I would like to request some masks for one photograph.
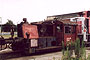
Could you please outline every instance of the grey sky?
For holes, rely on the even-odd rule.
[[[28,19],[29,22],[38,21],[44,20],[47,16],[56,15],[60,14],[64,14],[68,13],[77,12],[81,11],[90,10],[90,0],[0,0],[0,17],[2,17],[2,23],[8,22],[7,21],[7,19],[10,19],[11,20],[16,24],[20,22],[21,22],[24,17]]]

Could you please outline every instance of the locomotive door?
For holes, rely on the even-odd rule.
[[[63,36],[64,38],[63,31],[64,31],[63,28],[63,24],[60,24],[56,25],[56,37],[58,45],[61,45],[62,44]]]

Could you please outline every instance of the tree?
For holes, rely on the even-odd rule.
[[[8,19],[7,18],[8,22],[5,22],[7,23],[3,25],[2,30],[2,31],[6,32],[10,32],[11,30],[12,25],[13,26],[15,31],[16,31],[16,25],[12,22],[14,21],[12,21]]]
[[[14,21],[12,21],[8,19],[7,18],[8,22],[6,22],[6,25],[14,25],[13,22]]]

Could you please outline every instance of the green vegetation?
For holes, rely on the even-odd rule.
[[[6,25],[16,25],[12,22],[14,21],[12,21],[8,19],[7,18],[8,22],[6,22]]]
[[[1,31],[4,32],[11,32],[12,26],[15,32],[17,31],[17,27],[13,22],[13,21],[8,19],[8,21],[6,23],[1,26]]]
[[[63,47],[62,51],[63,57],[62,55],[62,60],[90,60],[90,54],[87,59],[86,57],[86,48],[83,40],[81,45],[80,46],[80,41],[77,37],[77,40],[74,42],[69,42],[71,41],[67,42],[66,48],[66,52],[65,49],[65,47],[63,41],[62,43],[62,47]]]

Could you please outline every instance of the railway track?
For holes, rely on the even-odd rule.
[[[0,60],[5,60],[13,58],[17,58],[23,56],[25,55],[23,55],[19,52],[14,52],[10,49],[8,48],[4,50],[1,50],[0,53]]]
[[[20,52],[14,52],[10,49],[8,48],[4,50],[1,50],[0,53],[0,60],[10,60],[15,59],[15,60],[19,58],[20,58],[26,58],[24,57],[32,59],[31,57],[35,57],[34,58],[42,56],[46,54],[50,54],[55,52],[49,52],[51,51],[47,52],[44,52],[33,54],[26,55]],[[60,51],[60,53],[61,53],[61,52]],[[21,60],[22,60],[23,59],[21,59]]]
[[[50,59],[48,60],[52,59],[51,60],[55,57],[57,59],[61,59],[62,55],[62,52],[61,51],[55,52],[45,53],[33,54],[29,55],[25,55],[20,52],[13,52],[11,49],[7,48],[7,49],[0,51],[0,60],[46,60]],[[90,47],[85,48],[87,49],[86,52],[87,57],[89,53],[90,55]]]

